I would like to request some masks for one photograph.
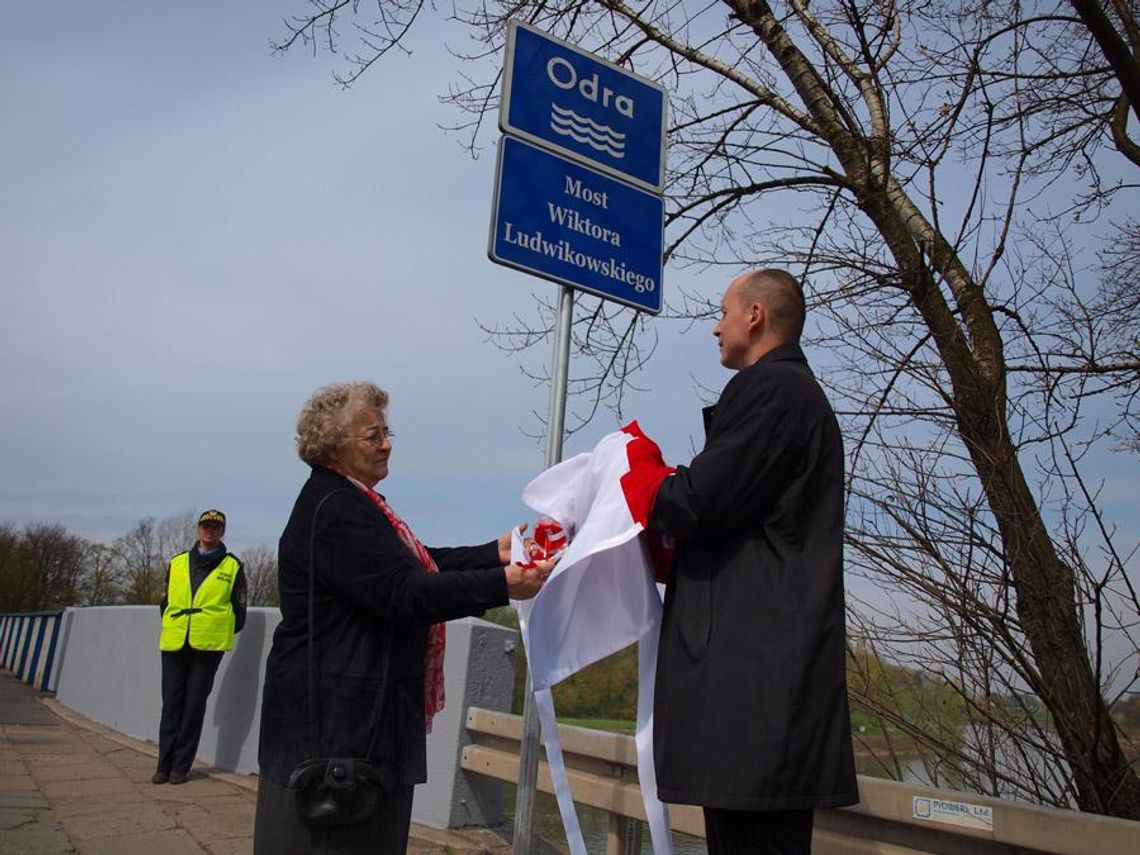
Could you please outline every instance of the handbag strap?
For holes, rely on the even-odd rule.
[[[316,524],[321,509],[327,500],[336,494],[348,492],[347,488],[339,488],[328,493],[320,499],[314,512],[310,527],[308,566],[309,573],[308,588],[307,660],[308,670],[308,721],[312,755],[317,756],[319,741],[319,725],[315,710],[316,698],[315,681],[315,650],[313,634],[314,621],[315,555]],[[394,628],[390,624],[383,650],[383,665],[370,739],[363,759],[367,760],[371,755],[377,740],[387,684],[391,657],[391,644],[394,634]]]

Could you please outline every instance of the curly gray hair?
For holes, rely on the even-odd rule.
[[[316,391],[305,404],[298,418],[296,442],[299,457],[309,465],[327,464],[334,449],[345,437],[361,411],[367,409],[386,410],[389,400],[387,392],[370,382],[350,382],[324,386]]]

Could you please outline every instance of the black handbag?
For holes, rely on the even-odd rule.
[[[292,770],[287,786],[294,792],[294,801],[298,816],[303,823],[313,828],[328,828],[359,824],[374,815],[384,795],[394,789],[386,771],[364,758],[312,758],[303,761]],[[322,498],[316,507],[310,529],[308,612],[308,713],[310,742],[314,752],[319,744],[318,719],[315,710],[316,700],[313,635],[316,520],[321,507],[334,494],[344,490],[335,490]],[[390,662],[391,634],[384,648],[383,670],[370,740],[365,755],[371,756],[378,732]]]
[[[321,828],[353,825],[364,821],[374,815],[387,788],[383,777],[374,765],[364,760],[345,758],[316,758],[302,761],[291,773],[288,785],[294,792],[295,805],[299,817],[307,826]]]

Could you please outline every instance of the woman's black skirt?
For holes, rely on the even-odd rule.
[[[410,785],[396,789],[382,800],[378,811],[371,819],[357,825],[330,829],[312,829],[302,823],[296,814],[293,791],[262,777],[259,781],[254,834],[254,855],[404,855],[407,847],[413,798],[414,786]]]

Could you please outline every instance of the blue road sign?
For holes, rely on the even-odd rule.
[[[604,171],[658,193],[664,188],[667,95],[660,85],[513,19],[508,36],[500,129],[546,148],[552,148],[576,160],[584,160]]]
[[[488,252],[490,260],[656,314],[661,310],[662,295],[664,199],[512,137],[504,136],[500,141],[493,212]]]

